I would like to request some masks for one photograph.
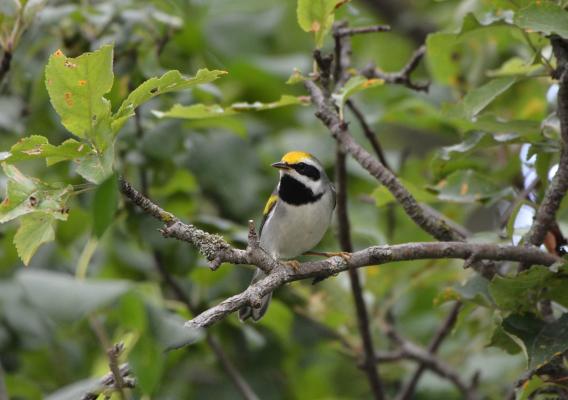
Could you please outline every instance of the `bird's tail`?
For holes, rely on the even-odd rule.
[[[243,322],[247,319],[252,317],[252,321],[259,321],[266,312],[270,302],[273,293],[269,293],[261,299],[261,306],[258,308],[254,308],[249,305],[245,306],[239,310],[239,319]],[[254,274],[251,283],[252,285],[267,276],[262,270],[257,268]]]

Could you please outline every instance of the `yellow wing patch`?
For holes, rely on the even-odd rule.
[[[289,152],[283,156],[281,161],[288,164],[296,164],[304,160],[309,158],[313,158],[313,157],[310,153],[299,151],[291,151],[293,152]]]
[[[276,194],[272,194],[269,198],[265,206],[263,211],[263,215],[266,216],[274,206],[276,203],[278,199],[278,195]]]

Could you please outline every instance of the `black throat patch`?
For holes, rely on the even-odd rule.
[[[323,192],[315,196],[312,190],[294,178],[288,175],[283,175],[280,181],[279,190],[279,198],[285,202],[292,205],[302,205],[312,203],[320,199],[323,195]]]

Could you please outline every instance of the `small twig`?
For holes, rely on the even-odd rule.
[[[366,121],[365,117],[358,107],[351,98],[346,104],[353,114],[358,121],[366,137],[370,143],[375,153],[380,161],[388,170],[393,171],[389,164],[385,156],[384,151],[375,133]]]
[[[99,387],[96,391],[87,393],[82,396],[80,400],[97,400],[101,393],[110,390],[116,389],[115,373],[109,372],[99,380]],[[136,380],[130,377],[131,371],[129,365],[126,363],[123,364],[118,367],[118,373],[123,381],[124,388],[134,388],[136,385]]]
[[[12,54],[11,51],[5,50],[4,50],[2,58],[0,61],[0,83],[1,85],[3,81],[10,69],[11,65],[12,58]]]
[[[423,83],[416,83],[412,81],[411,76],[412,72],[418,67],[419,63],[424,56],[426,51],[426,47],[421,45],[413,54],[408,62],[399,72],[387,73],[380,70],[373,65],[370,65],[361,70],[361,74],[370,79],[374,78],[381,79],[388,83],[402,85],[416,91],[421,91],[428,92],[430,83],[429,82]]]
[[[447,336],[456,322],[459,311],[462,305],[460,301],[456,301],[452,307],[448,315],[431,341],[427,349],[427,354],[433,357],[438,350],[442,342]],[[406,384],[401,390],[396,399],[399,400],[408,400],[413,398],[414,392],[417,384],[421,376],[426,369],[427,368],[426,363],[421,363]]]
[[[127,398],[124,391],[125,383],[121,374],[118,362],[118,358],[124,349],[124,343],[117,343],[107,350],[107,354],[109,361],[109,368],[114,377],[115,387],[116,391],[118,392],[121,399],[124,400]]]
[[[348,271],[350,279],[351,289],[355,305],[359,331],[363,343],[364,355],[363,369],[365,370],[373,395],[375,399],[385,399],[383,385],[380,378],[377,364],[373,361],[374,353],[374,348],[367,309],[363,297],[363,291],[358,271],[350,268]],[[350,225],[347,207],[347,182],[346,157],[338,145],[336,151],[336,166],[337,202],[336,207],[338,219],[339,236],[339,240],[342,251],[351,253],[353,249],[350,232]]]
[[[350,28],[344,27],[333,31],[333,35],[339,37],[352,36],[362,34],[374,33],[383,32],[387,32],[391,30],[391,27],[388,25],[371,25],[373,26]]]

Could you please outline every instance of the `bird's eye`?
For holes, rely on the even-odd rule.
[[[298,171],[305,171],[307,166],[305,163],[298,163],[295,168]]]

